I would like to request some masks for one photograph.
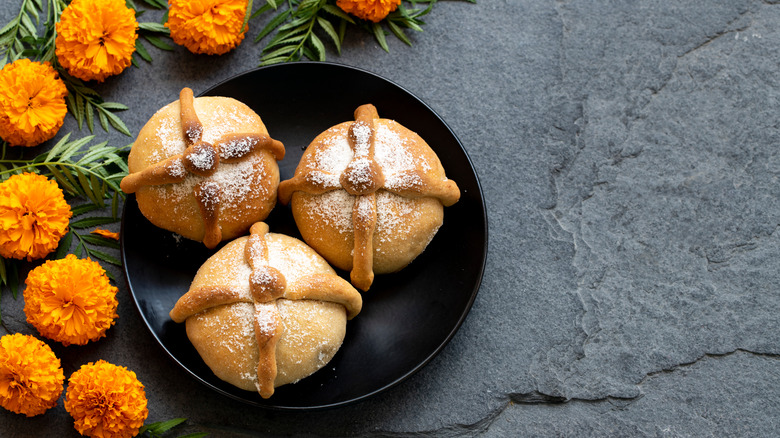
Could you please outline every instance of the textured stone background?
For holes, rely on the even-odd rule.
[[[774,436],[780,426],[780,245],[779,124],[780,102],[780,2],[767,0],[649,1],[564,0],[545,2],[526,0],[481,0],[478,5],[442,0],[428,17],[424,33],[413,35],[413,48],[390,39],[391,53],[384,53],[369,36],[350,32],[342,56],[329,52],[329,60],[368,69],[401,85],[426,101],[457,133],[477,167],[489,211],[490,247],[483,285],[468,319],[450,344],[429,365],[405,383],[357,405],[321,412],[292,414],[260,410],[217,396],[184,375],[163,355],[133,309],[125,286],[120,284],[120,318],[106,339],[84,347],[54,347],[68,374],[84,363],[102,358],[132,368],[147,387],[151,422],[182,416],[190,419],[181,432],[206,431],[216,436],[292,435],[305,436]],[[121,115],[135,134],[154,111],[175,98],[182,85],[199,91],[256,65],[261,47],[251,41],[264,20],[253,21],[250,36],[235,52],[221,57],[196,57],[180,47],[173,54],[152,50],[154,62],[130,69],[99,87],[107,100],[121,101],[132,108]],[[72,423],[61,404],[42,416],[30,419],[0,410],[1,436],[75,436]],[[1,305],[10,331],[34,332],[24,321],[21,302],[4,293]],[[16,12],[18,0],[0,3],[3,24]],[[129,138],[98,132],[115,146],[129,143]],[[71,121],[62,132],[76,129]]]

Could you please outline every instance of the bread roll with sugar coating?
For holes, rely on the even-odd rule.
[[[278,160],[283,159],[285,151],[281,142],[271,139],[260,117],[246,105],[234,99],[225,97],[193,97],[192,90],[185,88],[180,95],[180,99],[160,109],[140,131],[128,157],[129,175],[122,180],[120,188],[127,193],[135,193],[140,211],[152,224],[194,240],[201,241],[211,249],[222,241],[246,234],[251,225],[266,218],[275,205],[279,178]]]
[[[281,234],[269,233],[266,223],[252,225],[250,236],[239,238],[227,244],[205,262],[198,271],[187,293],[180,298],[169,315],[176,322],[185,322],[188,337],[204,361],[219,378],[244,390],[258,391],[263,398],[271,397],[276,387],[297,381],[310,375],[327,364],[339,349],[345,336],[346,322],[360,312],[362,305],[360,293],[345,280],[339,277],[322,257],[300,240]]]
[[[350,271],[352,283],[364,291],[369,289],[375,274],[395,272],[405,267],[425,249],[443,223],[444,207],[456,203],[461,195],[456,183],[448,179],[437,155],[419,135],[392,120],[379,118],[376,108],[369,104],[356,109],[354,122],[343,122],[318,135],[307,148],[292,178],[280,183],[279,198],[282,204],[290,203],[296,224],[304,240],[336,267]]]

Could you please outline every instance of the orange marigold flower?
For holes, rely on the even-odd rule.
[[[61,343],[66,346],[72,344],[83,345],[90,341],[94,341],[104,336],[106,332],[115,322],[118,303],[116,298],[117,288],[111,285],[105,271],[98,263],[88,259],[80,259],[70,253],[65,259],[48,261],[30,272],[25,282],[24,298],[27,321],[35,327],[41,335]]]
[[[184,46],[193,53],[200,54],[220,55],[228,52],[236,47],[244,39],[246,31],[245,21],[248,5],[248,0],[169,0],[169,16],[165,26],[170,29],[170,35],[175,43]]]
[[[44,63],[34,62],[23,58],[4,66],[0,72],[0,136],[12,146],[34,146],[52,138],[62,126],[67,110],[65,99],[68,93],[65,85],[55,70],[48,62]]]
[[[101,360],[83,366],[70,376],[65,398],[64,407],[75,421],[74,425],[77,431],[85,436],[109,438],[132,437],[138,433],[148,415],[147,402],[143,384],[137,379],[136,374],[125,367],[119,366]]]
[[[30,417],[38,415],[55,406],[63,390],[64,376],[60,361],[48,345],[32,336],[17,333],[3,336],[0,340],[0,405],[10,411]]]
[[[346,12],[365,20],[369,20],[376,23],[382,20],[391,12],[395,11],[400,4],[402,0],[337,0],[337,6]]]
[[[74,0],[62,12],[60,20],[56,25],[57,37],[55,41],[55,53],[60,64],[67,69],[69,74],[85,81],[94,80],[103,81],[109,76],[118,74],[131,64],[136,42],[138,25],[134,11],[126,6],[125,0]]]
[[[44,176],[32,173],[26,173],[19,175],[15,175],[0,184],[0,257],[22,259],[26,257],[28,261],[42,258],[57,248],[60,238],[67,233],[70,218],[72,213],[62,191],[54,181],[48,179]]]
[[[103,237],[116,240],[119,240],[120,237],[118,232],[112,232],[108,230],[102,229],[96,229],[90,232],[93,234],[96,234]]]

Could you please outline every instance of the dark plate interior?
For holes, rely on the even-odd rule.
[[[388,388],[407,378],[431,360],[453,336],[465,318],[477,294],[484,269],[487,247],[487,226],[485,205],[476,173],[460,142],[443,121],[424,103],[404,89],[374,74],[355,68],[329,63],[291,63],[256,69],[230,79],[201,94],[234,97],[247,104],[261,116],[271,135],[285,144],[287,155],[280,163],[281,180],[290,179],[305,148],[316,135],[333,125],[352,119],[355,108],[365,102],[377,106],[380,117],[394,119],[421,135],[439,156],[449,178],[457,182],[462,193],[459,203],[445,209],[445,222],[425,252],[400,273],[377,276],[371,289],[365,294],[362,313],[348,323],[346,339],[334,359],[324,368],[296,384],[280,387],[270,399],[264,400],[255,393],[240,390],[216,378],[188,341],[183,325],[172,322],[167,314],[187,288],[199,266],[213,253],[198,242],[189,241],[152,225],[141,215],[133,196],[129,196],[124,209],[121,232],[122,256],[130,291],[144,321],[167,354],[192,376],[221,394],[255,405],[281,409],[311,409],[337,406],[357,401]],[[288,207],[277,205],[267,220],[271,230],[300,238]],[[348,273],[338,272],[348,280]]]

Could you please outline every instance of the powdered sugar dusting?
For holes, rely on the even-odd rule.
[[[169,117],[162,117],[155,131],[155,136],[159,141],[159,146],[149,153],[149,158],[152,163],[156,163],[175,155],[183,153],[186,148],[186,145],[181,130],[181,125],[179,121]]]
[[[317,170],[313,170],[305,175],[305,180],[310,183],[322,187],[338,187],[340,183],[339,175],[335,174],[331,174]]]
[[[263,236],[255,235],[250,236],[247,244],[248,246],[250,260],[250,264],[253,268],[267,263],[265,256]]]
[[[256,371],[251,373],[247,372],[240,373],[240,375],[239,375],[242,380],[247,381],[254,383],[254,384],[258,391],[260,390],[259,383],[257,379],[257,376]]]
[[[355,197],[343,190],[332,190],[319,195],[307,197],[305,201],[305,209],[312,218],[316,221],[321,221],[338,229],[340,233],[349,232],[353,230],[352,217],[352,212],[355,200]]]
[[[341,339],[330,339],[331,325],[338,312],[343,312],[340,305],[334,303],[313,301],[295,301],[279,300],[278,307],[283,320],[284,334],[280,341],[288,355],[289,362],[295,364],[311,364],[314,370],[318,369],[327,364],[339,348]]]
[[[181,159],[174,159],[170,162],[166,168],[166,172],[170,175],[174,177],[181,178],[187,176],[187,171]]]
[[[202,120],[200,126],[192,126],[184,133],[180,119],[171,115],[172,111],[155,117],[158,122],[154,135],[159,144],[149,152],[149,158],[150,164],[154,164],[172,156],[184,153],[187,147],[185,136],[193,143],[199,140],[214,144],[227,134],[236,132],[242,128],[256,126],[257,122],[251,112],[238,111],[235,107],[226,106],[223,102],[212,106],[214,117]],[[244,141],[230,143],[228,154],[232,156],[240,156],[241,151],[254,145]],[[200,99],[195,99],[196,113],[200,103]]]
[[[354,150],[350,147],[347,128],[333,129],[319,145],[307,170],[307,179],[315,183],[336,184],[340,175],[349,167],[361,166],[367,169],[371,129],[366,123],[354,122],[352,130],[354,141]],[[385,177],[387,188],[398,189],[423,184],[416,170],[421,168],[425,173],[433,168],[426,157],[413,155],[408,144],[408,139],[402,137],[395,131],[397,123],[391,120],[382,120],[376,127],[374,135],[374,159],[379,165]],[[367,177],[367,173],[355,172],[354,178]]]
[[[367,158],[355,158],[350,164],[346,173],[348,181],[355,187],[363,187],[368,185],[372,182],[374,175],[370,167],[371,161]]]
[[[191,153],[189,151],[185,156],[188,161],[197,169],[204,171],[211,169],[215,164],[215,160],[216,156],[213,150],[209,147],[199,147]]]
[[[404,140],[394,131],[390,127],[383,124],[378,124],[376,131],[374,143],[375,147],[374,152],[374,158],[380,165],[386,177],[395,173],[415,169],[418,163],[422,165],[425,161],[423,157],[414,157],[409,150]]]
[[[211,312],[206,311],[193,316],[196,320],[198,324],[202,326],[212,333],[213,342],[217,343],[225,348],[232,353],[241,354],[249,354],[246,350],[248,346],[254,344],[254,340],[255,334],[252,319],[252,305],[247,303],[236,303],[227,305],[224,309],[220,318],[215,318]]]
[[[419,218],[421,213],[415,207],[414,201],[385,191],[377,192],[376,203],[377,201],[377,218],[376,233],[381,241],[386,241],[386,236],[393,235],[399,240],[405,239],[412,235],[413,230],[412,225]]]
[[[417,142],[423,142],[416,134],[404,128],[394,120],[378,119],[372,125],[361,121],[341,124],[325,132],[309,158],[304,174],[307,181],[318,187],[340,187],[318,195],[311,194],[302,198],[301,208],[311,222],[320,223],[333,228],[342,234],[354,231],[353,219],[369,225],[372,221],[373,206],[367,203],[362,196],[353,217],[356,198],[348,193],[361,193],[375,192],[376,198],[375,239],[384,242],[390,239],[397,242],[408,239],[432,239],[437,229],[428,236],[421,236],[419,231],[412,228],[423,219],[413,195],[411,200],[401,195],[427,192],[425,178],[428,173],[439,166],[435,155],[423,150],[418,152]],[[374,192],[374,165],[378,167],[384,177],[384,184]]]
[[[266,176],[268,172],[261,157],[253,156],[237,163],[222,163],[214,174],[207,179],[216,184],[220,187],[221,196],[220,200],[222,209],[235,209],[242,208],[247,202],[254,189],[259,190],[258,196],[264,198],[268,196],[267,189],[261,182]],[[158,190],[161,201],[171,206],[171,212],[175,214],[180,213],[177,206],[185,197],[192,196],[195,186],[208,178],[190,174],[181,183],[170,185],[170,191]],[[255,165],[260,169],[257,173],[254,169]]]
[[[252,272],[248,265],[244,263],[233,263],[222,272],[220,272],[219,278],[214,280],[223,284],[227,287],[231,287],[239,289],[243,291],[242,294],[246,292],[246,297],[250,298],[248,282]]]
[[[357,121],[352,126],[352,132],[354,143],[354,154],[358,157],[367,157],[369,153],[372,127],[361,121]]]
[[[302,278],[313,273],[330,271],[330,267],[319,255],[299,241],[294,244],[288,242],[284,245],[284,241],[268,240],[268,246],[270,265],[279,270],[284,276],[288,285],[292,285]]]
[[[194,143],[198,141],[203,133],[203,129],[202,125],[198,124],[198,125],[189,126],[186,130],[185,134],[190,143]]]
[[[373,202],[370,197],[365,196],[361,196],[357,198],[357,215],[358,219],[364,222],[372,221],[373,211]]]
[[[266,285],[270,284],[274,281],[274,277],[270,273],[269,269],[254,269],[250,277],[250,284],[261,285]]]
[[[219,171],[212,175],[211,179],[220,185],[224,194],[224,204],[233,207],[240,207],[251,192],[253,185],[258,185],[261,179],[267,172],[259,172],[256,176],[253,169],[256,164],[260,165],[264,162],[257,156],[238,163],[221,164]],[[261,196],[266,196],[265,189],[263,186]]]
[[[213,119],[209,120],[203,120],[204,130],[202,140],[214,144],[216,144],[225,134],[238,132],[241,126],[251,126],[256,124],[256,121],[249,112],[239,112],[233,107],[227,107],[221,103],[213,106]]]
[[[344,171],[352,159],[353,153],[346,135],[346,129],[342,129],[334,132],[321,144],[314,154],[311,170],[319,169],[332,175],[336,175],[336,180],[338,180],[338,176]]]
[[[215,286],[216,285],[234,290],[240,291],[244,299],[251,299],[248,280],[251,273],[251,269],[248,264],[244,262],[235,263],[231,260],[244,260],[244,252],[245,246],[238,241],[234,241],[224,247],[198,271],[191,287]]]
[[[234,139],[232,141],[220,143],[220,157],[223,159],[239,158],[247,155],[258,142],[257,138],[247,136],[242,138]]]
[[[215,211],[221,200],[220,186],[216,183],[212,181],[207,180],[202,182],[199,186],[198,196],[204,208],[210,211]]]
[[[255,303],[255,321],[257,333],[260,336],[270,337],[274,335],[277,325],[277,314],[278,312],[275,301],[268,303]]]
[[[401,172],[393,173],[385,177],[385,188],[392,190],[401,190],[405,189],[410,190],[421,191],[424,187],[423,181],[419,175],[419,174],[413,171]]]

